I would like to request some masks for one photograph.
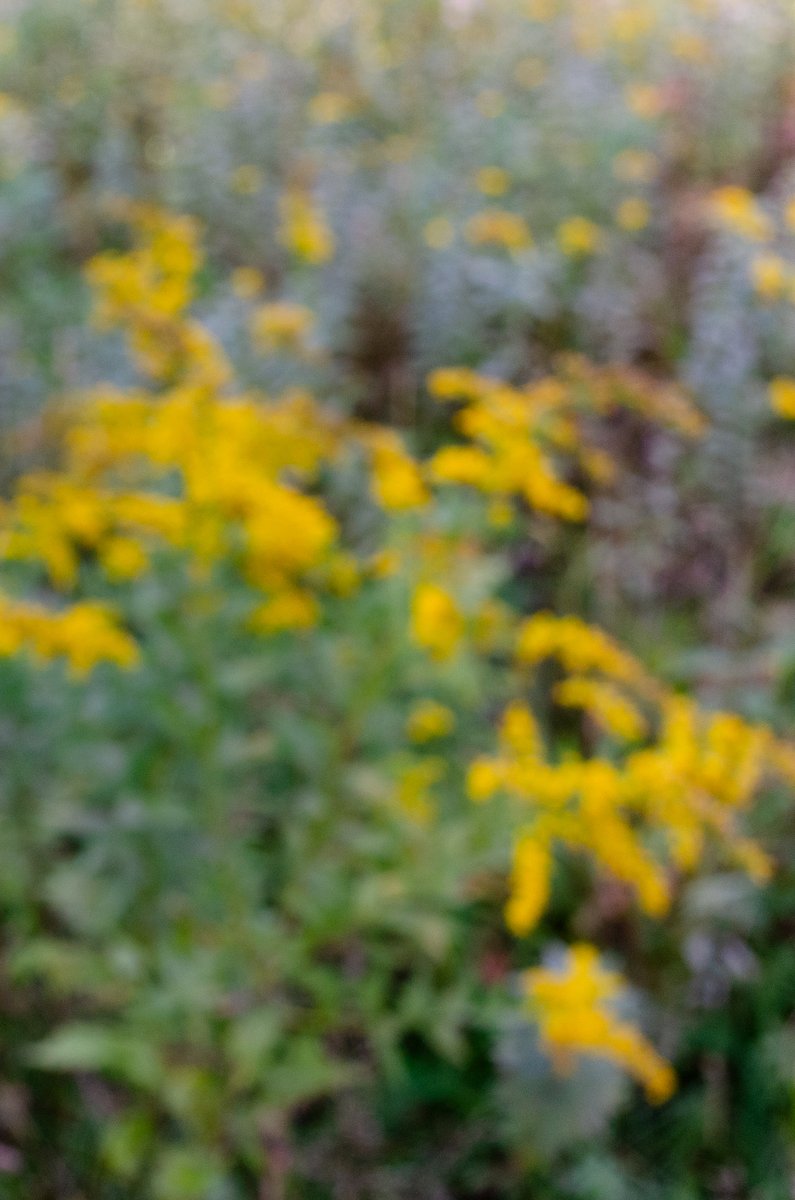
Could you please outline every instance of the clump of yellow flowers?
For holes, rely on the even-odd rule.
[[[595,869],[626,885],[647,915],[660,918],[671,903],[679,876],[694,870],[713,843],[760,882],[772,869],[767,856],[743,831],[743,819],[766,776],[795,780],[794,754],[767,730],[727,713],[707,713],[654,679],[638,660],[601,631],[572,616],[515,614],[486,586],[470,584],[471,565],[485,555],[473,532],[455,532],[446,503],[464,494],[483,506],[485,538],[528,511],[575,523],[588,517],[590,491],[610,480],[614,465],[590,434],[600,418],[622,407],[695,438],[704,424],[682,393],[629,371],[565,358],[554,374],[520,387],[464,368],[438,369],[427,382],[432,398],[451,407],[454,440],[421,461],[397,431],[334,414],[300,389],[269,397],[239,389],[223,347],[189,313],[202,260],[196,223],[142,204],[121,208],[134,233],[130,250],[100,254],[89,266],[99,324],[124,330],[143,382],[129,391],[103,386],[72,403],[59,467],[24,476],[0,513],[0,550],[5,564],[33,563],[50,604],[0,596],[0,656],[29,653],[39,660],[63,658],[78,676],[102,661],[130,669],[144,651],[106,604],[82,595],[94,579],[121,591],[170,556],[180,559],[198,586],[216,571],[228,571],[247,591],[245,622],[252,636],[303,637],[323,621],[326,608],[367,588],[388,590],[391,618],[420,670],[446,683],[438,694],[414,697],[403,726],[406,754],[395,785],[399,811],[424,830],[436,819],[433,789],[449,776],[446,759],[424,747],[460,737],[458,667],[463,656],[481,662],[499,649],[513,699],[502,711],[492,752],[478,755],[456,740],[455,754],[469,758],[468,792],[477,804],[500,798],[508,805],[513,841],[505,920],[520,938],[535,931],[548,905],[558,849],[586,856]],[[609,1008],[620,981],[600,968],[594,948],[577,945],[562,972],[540,967],[524,975],[526,994],[546,1046],[562,1067],[573,1053],[604,1055],[636,1077],[655,1101],[665,1099],[673,1085],[672,1072],[640,1034]],[[324,477],[341,465],[364,470],[363,501],[382,511],[383,543],[376,552],[347,543],[341,519],[325,500]],[[282,240],[311,266],[332,252],[331,236],[304,192],[284,199]],[[311,328],[312,313],[283,297],[259,306],[251,317],[251,333],[262,351],[290,348]],[[529,243],[529,233],[494,213],[468,231],[475,241],[501,240],[511,250]],[[582,748],[556,752],[544,727],[550,710],[580,722]],[[596,249],[598,230],[569,223],[566,252],[582,254]],[[724,196],[718,210],[758,232],[758,217],[734,196]],[[529,700],[545,687],[546,716]]]

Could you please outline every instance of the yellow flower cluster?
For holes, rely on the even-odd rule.
[[[306,627],[316,620],[317,603],[309,585],[327,575],[330,587],[337,578],[336,523],[319,501],[299,488],[334,451],[338,440],[330,422],[307,395],[294,392],[266,405],[256,396],[219,394],[231,376],[222,351],[205,330],[184,315],[200,260],[193,223],[134,205],[129,214],[138,240],[129,253],[100,255],[89,267],[102,321],[126,328],[139,363],[164,386],[158,394],[102,389],[84,398],[71,420],[64,462],[58,471],[24,476],[0,523],[4,557],[42,562],[55,587],[74,587],[83,558],[94,558],[114,582],[144,572],[158,546],[178,547],[201,567],[226,557],[236,562],[246,580],[267,597],[251,618],[261,631]]]
[[[676,1081],[673,1070],[636,1029],[613,1012],[609,1004],[619,996],[622,986],[621,976],[600,966],[596,948],[579,942],[568,949],[567,960],[561,968],[541,967],[527,971],[522,979],[529,1008],[538,1022],[543,1044],[560,1071],[571,1070],[576,1055],[584,1054],[606,1059],[624,1070],[642,1084],[650,1100],[661,1104],[673,1093]]]
[[[583,492],[559,477],[558,462],[563,453],[576,460],[589,477],[600,483],[611,476],[612,464],[606,456],[590,445],[581,421],[586,414],[604,415],[620,407],[632,409],[687,436],[697,436],[704,428],[703,418],[678,389],[651,381],[638,372],[616,367],[597,368],[572,355],[561,361],[559,374],[519,388],[465,369],[440,369],[431,375],[428,382],[430,393],[439,401],[462,401],[453,422],[468,443],[442,447],[430,461],[429,472],[436,483],[468,485],[501,501],[518,496],[534,509],[565,520],[580,521],[588,514],[588,502]]]
[[[513,798],[519,810],[532,813],[516,845],[506,920],[513,933],[524,935],[534,928],[547,905],[552,858],[550,848],[555,842],[586,852],[593,861],[634,890],[644,911],[659,916],[670,902],[673,873],[695,869],[711,837],[717,838],[740,867],[760,883],[769,876],[770,863],[763,851],[740,831],[740,817],[749,807],[765,774],[792,780],[793,756],[766,727],[753,725],[730,713],[702,713],[692,701],[670,694],[651,679],[638,662],[601,632],[574,618],[540,614],[521,623],[516,638],[516,659],[524,669],[554,658],[567,676],[552,692],[559,704],[583,709],[618,741],[638,741],[655,725],[652,740],[617,763],[613,758],[569,756],[556,763],[548,760],[535,718],[521,702],[508,707],[502,719],[499,755],[477,759],[470,767],[468,786],[471,798],[479,803],[502,791]]]
[[[10,657],[25,649],[42,661],[64,658],[72,674],[83,677],[100,662],[111,662],[123,668],[131,667],[138,661],[138,650],[132,638],[120,628],[111,611],[103,605],[92,602],[82,602],[60,611],[48,610],[40,606],[12,600],[0,594],[0,657]]]
[[[167,383],[177,378],[209,390],[221,388],[230,378],[231,370],[220,348],[201,326],[183,316],[193,298],[195,278],[202,262],[196,222],[186,217],[174,217],[148,205],[118,202],[114,210],[133,227],[137,241],[129,252],[107,252],[94,258],[86,271],[95,293],[95,320],[103,327],[125,329],[137,366],[150,378]]]

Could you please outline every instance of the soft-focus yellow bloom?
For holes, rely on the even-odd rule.
[[[533,243],[532,235],[524,219],[517,214],[500,209],[489,209],[475,215],[467,222],[465,230],[467,239],[474,245],[498,245],[515,252],[531,247]]]
[[[423,743],[446,736],[452,731],[455,725],[455,716],[450,708],[432,700],[424,700],[416,704],[411,710],[407,723],[407,732],[410,739],[418,743]]]
[[[475,178],[476,185],[479,191],[490,197],[499,197],[506,193],[510,185],[510,177],[507,171],[499,167],[493,166],[485,166],[478,171]]]
[[[630,741],[637,740],[647,732],[648,724],[635,705],[611,684],[583,677],[574,676],[557,684],[553,694],[558,704],[585,710],[610,733],[622,739]]]
[[[14,601],[0,594],[0,656],[14,655],[26,648],[43,661],[65,658],[71,674],[82,677],[100,663],[107,662],[126,669],[135,665],[139,657],[138,647],[132,638],[121,629],[112,612],[104,605],[93,602],[82,602],[60,611],[50,611],[36,605]]]
[[[426,504],[430,498],[418,463],[409,455],[397,434],[387,429],[374,432],[369,430],[364,439],[372,446],[372,488],[378,502],[386,509],[392,511],[404,511],[420,507]]]
[[[711,211],[716,221],[724,227],[751,241],[767,241],[772,236],[773,230],[772,222],[763,210],[754,196],[744,187],[729,185],[713,191],[710,198]]]
[[[298,258],[312,265],[319,266],[328,261],[334,253],[334,238],[324,215],[305,191],[294,189],[286,193],[281,199],[280,210],[281,216],[280,239],[285,247]]]
[[[454,599],[445,589],[434,583],[422,583],[416,589],[412,598],[411,615],[411,635],[415,643],[429,653],[431,657],[439,661],[449,660],[458,650],[464,634],[464,618]]]
[[[532,834],[519,836],[514,845],[510,886],[511,893],[505,909],[505,921],[509,930],[516,936],[525,936],[533,930],[543,914],[549,899],[552,861],[549,849]]]
[[[239,299],[251,299],[260,293],[265,288],[265,280],[262,272],[254,268],[246,267],[239,267],[232,272],[231,279],[232,290]]]
[[[777,377],[769,384],[769,395],[771,406],[780,416],[791,419],[795,419],[795,378]]]
[[[258,632],[270,634],[286,631],[304,630],[312,628],[317,622],[319,614],[317,599],[306,591],[289,589],[281,592],[254,610],[249,619],[250,627]]]
[[[288,301],[279,301],[265,304],[256,309],[252,314],[249,323],[252,339],[264,351],[288,348],[300,346],[314,327],[315,318],[311,310],[300,304]]]
[[[625,1070],[642,1084],[651,1102],[662,1103],[670,1097],[675,1087],[675,1075],[671,1068],[633,1026],[620,1019],[610,1010],[609,1005],[620,993],[621,977],[600,967],[596,948],[580,943],[568,948],[566,965],[559,969],[544,967],[526,971],[523,981],[528,1002],[539,1025],[542,1040],[561,1071],[571,1068],[573,1055],[586,1054],[604,1058]]]
[[[649,223],[651,216],[650,206],[647,201],[639,197],[628,197],[620,204],[616,213],[616,219],[618,226],[628,232],[637,232],[645,228]]]
[[[781,298],[786,291],[788,280],[787,264],[780,256],[773,254],[760,254],[753,259],[751,265],[751,276],[754,289],[757,295],[764,300],[773,301]]]
[[[149,566],[149,556],[141,543],[131,537],[115,536],[104,542],[99,553],[99,559],[106,573],[111,580],[118,582],[135,578],[144,573]]]
[[[561,223],[558,228],[556,236],[559,247],[565,255],[572,257],[586,257],[592,255],[600,248],[602,241],[602,232],[596,224],[588,219],[580,216],[576,216]]]
[[[424,758],[411,765],[402,772],[398,780],[397,797],[398,804],[404,813],[419,824],[427,825],[433,817],[433,804],[432,787],[446,775],[446,764],[442,758]]]

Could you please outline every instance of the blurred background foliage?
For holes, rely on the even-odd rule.
[[[317,630],[262,639],[240,632],[251,597],[227,563],[199,583],[182,554],[161,546],[151,571],[115,587],[87,560],[74,595],[114,600],[141,651],[134,672],[101,663],[86,681],[18,657],[0,658],[1,1029],[0,1196],[15,1200],[573,1200],[784,1200],[792,1196],[795,1128],[795,844],[788,796],[768,789],[749,821],[777,868],[764,890],[718,855],[676,881],[670,913],[652,922],[618,884],[565,850],[542,923],[514,939],[502,923],[512,826],[501,801],[479,807],[464,799],[471,756],[486,753],[514,681],[502,652],[463,655],[441,667],[410,642],[404,617],[417,568],[417,528],[384,517],[357,457],[310,481],[360,559],[400,551],[408,567],[352,594],[328,588]],[[96,330],[85,264],[129,245],[123,196],[198,219],[205,248],[192,312],[230,359],[241,389],[273,398],[306,388],[340,421],[399,430],[423,460],[459,435],[426,384],[431,371],[456,366],[513,384],[566,375],[572,353],[692,398],[708,425],[696,442],[624,409],[587,415],[583,427],[615,468],[603,487],[569,473],[591,501],[583,524],[552,522],[519,505],[502,534],[469,496],[440,504],[433,531],[479,542],[457,584],[471,611],[491,596],[520,615],[548,608],[601,624],[671,687],[789,734],[795,702],[793,441],[795,326],[795,9],[787,0],[4,0],[0,39],[0,469],[6,496],[28,471],[56,464],[74,400],[98,384],[139,389],[142,375],[119,330]],[[657,1109],[607,1060],[587,1057],[561,1072],[518,999],[520,971],[581,940],[597,943],[635,985],[622,1002],[678,1070],[678,1091]],[[411,820],[393,793],[416,759],[414,805],[435,785],[433,760],[446,763],[435,821]],[[429,696],[457,718],[429,751],[405,733],[416,704]],[[555,754],[595,746],[593,727],[559,711],[545,714]],[[2,577],[48,604],[53,581],[15,561]]]

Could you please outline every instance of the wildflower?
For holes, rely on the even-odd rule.
[[[255,632],[270,634],[286,631],[308,630],[316,625],[319,613],[317,601],[309,592],[289,588],[276,595],[265,603],[256,607],[249,617],[249,625]]]
[[[433,700],[424,700],[415,705],[410,712],[407,724],[407,732],[410,739],[415,742],[422,743],[444,737],[452,731],[455,725],[455,718],[451,709]]]
[[[648,202],[639,197],[629,197],[620,204],[616,214],[616,219],[618,226],[628,232],[637,232],[645,228],[649,223],[651,214]]]
[[[114,536],[104,542],[100,551],[99,560],[109,578],[115,582],[119,582],[136,578],[145,572],[149,565],[149,557],[141,543],[131,537]]]
[[[388,511],[405,511],[425,505],[429,499],[429,494],[422,479],[420,468],[416,462],[406,451],[397,435],[390,431],[379,431],[377,436],[370,434],[368,440],[373,447],[372,466],[372,488],[378,502]]]
[[[488,209],[474,216],[468,221],[465,230],[467,239],[474,245],[499,245],[514,253],[533,246],[533,239],[527,224],[520,215],[499,209]]]
[[[661,1103],[669,1098],[675,1088],[675,1077],[672,1069],[633,1026],[614,1015],[608,1006],[620,994],[621,978],[599,966],[597,951],[589,945],[579,943],[569,947],[566,964],[560,969],[541,967],[525,972],[523,982],[529,1007],[538,1022],[542,1041],[561,1070],[568,1069],[573,1054],[588,1054],[607,1059],[628,1072],[642,1084],[651,1102]]]
[[[431,657],[439,661],[446,661],[454,655],[463,637],[464,631],[464,619],[456,603],[446,590],[433,583],[423,583],[417,587],[412,598],[411,617],[411,636],[415,643],[429,653]]]
[[[471,762],[467,775],[467,794],[474,803],[482,803],[493,798],[505,784],[505,772],[501,760],[485,757],[481,757]]]
[[[553,695],[558,704],[568,707],[580,708],[586,711],[609,732],[624,740],[631,741],[639,739],[647,730],[647,723],[632,702],[612,685],[583,677],[574,676],[556,685]]]
[[[314,266],[321,265],[330,259],[334,252],[334,238],[323,214],[304,191],[293,189],[282,197],[280,208],[281,216],[280,238],[283,244],[297,257]]]
[[[475,178],[476,185],[479,191],[490,197],[498,197],[504,195],[510,184],[510,177],[507,171],[499,167],[493,166],[485,166],[478,171]]]
[[[787,288],[788,274],[786,264],[782,258],[774,254],[762,254],[753,259],[751,265],[751,276],[754,289],[757,295],[765,301],[773,301],[781,298]]]
[[[552,859],[548,848],[531,833],[520,836],[515,843],[510,883],[510,896],[505,909],[505,920],[507,928],[516,936],[526,936],[535,928],[549,901]]]
[[[254,311],[248,324],[253,340],[264,350],[284,349],[301,345],[313,327],[315,321],[314,314],[305,306],[287,301],[266,303]]]
[[[777,377],[769,384],[769,397],[772,408],[781,416],[786,418],[795,419],[795,379],[784,377]]]
[[[253,298],[264,289],[265,281],[262,272],[254,268],[248,267],[239,267],[232,272],[231,281],[232,290],[237,297],[245,300]]]
[[[772,223],[755,198],[746,188],[732,185],[715,190],[711,195],[710,202],[711,211],[718,224],[736,233],[750,241],[763,242],[769,240],[773,231]]]
[[[576,216],[565,221],[558,227],[557,236],[558,245],[564,254],[570,257],[586,257],[591,255],[599,249],[602,239],[602,232],[595,223],[581,216]]]
[[[418,823],[424,825],[429,823],[433,815],[432,797],[431,793],[433,786],[443,778],[446,772],[446,764],[442,758],[426,758],[412,764],[403,771],[398,779],[397,801],[404,813]]]

